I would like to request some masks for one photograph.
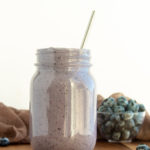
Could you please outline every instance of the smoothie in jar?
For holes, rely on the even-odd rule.
[[[46,150],[50,149],[55,150],[93,150],[95,145],[96,139],[96,105],[95,88],[95,84],[91,75],[89,71],[90,66],[90,51],[86,50],[70,48],[52,48],[43,49],[37,50],[37,71],[33,78],[31,86],[31,93],[30,116],[30,123],[31,143],[34,150]]]

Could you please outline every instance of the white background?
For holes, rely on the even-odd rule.
[[[79,48],[92,10],[95,9],[96,13],[85,47],[91,49],[92,53],[92,62],[93,66],[91,70],[96,80],[97,86],[97,92],[106,97],[115,92],[121,91],[128,96],[137,100],[143,103],[148,107],[150,106],[150,0],[0,0],[0,101],[4,102],[5,104],[19,108],[28,108],[29,102],[29,98],[30,80],[35,70],[34,66],[36,49],[53,46],[54,47],[72,47]]]

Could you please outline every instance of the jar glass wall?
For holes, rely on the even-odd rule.
[[[95,85],[94,80],[90,74],[89,69],[90,65],[89,61],[90,59],[90,55],[89,50],[72,49],[62,48],[50,48],[46,49],[42,49],[38,50],[37,54],[38,60],[36,65],[38,68],[36,73],[33,78],[31,86],[30,120],[31,142],[32,146],[34,150],[45,150],[49,149],[58,150],[93,150],[95,145],[96,139],[96,108]]]

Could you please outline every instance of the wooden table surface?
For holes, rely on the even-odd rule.
[[[130,143],[121,143],[123,144],[109,143],[104,141],[100,141],[99,143],[98,141],[94,150],[136,150],[136,146],[139,144],[146,144],[150,146],[150,142],[144,142],[146,141],[142,142],[141,141]],[[29,145],[9,145],[11,146],[4,147],[0,147],[0,150],[32,150],[31,146]]]

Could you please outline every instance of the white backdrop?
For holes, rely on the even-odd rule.
[[[97,92],[100,93],[106,97],[107,96],[114,92],[120,91],[124,93],[128,96],[134,98],[150,107],[150,27],[150,0],[12,0],[0,0],[0,101],[4,102],[5,104],[19,108],[28,108],[29,102],[29,97],[30,79],[35,70],[34,66],[36,49],[46,47],[73,47],[77,48],[80,46],[87,24],[90,15],[92,10],[96,10],[95,16],[90,33],[86,42],[85,47],[91,49],[92,53],[92,62],[93,66],[91,70],[96,80],[97,86]]]

